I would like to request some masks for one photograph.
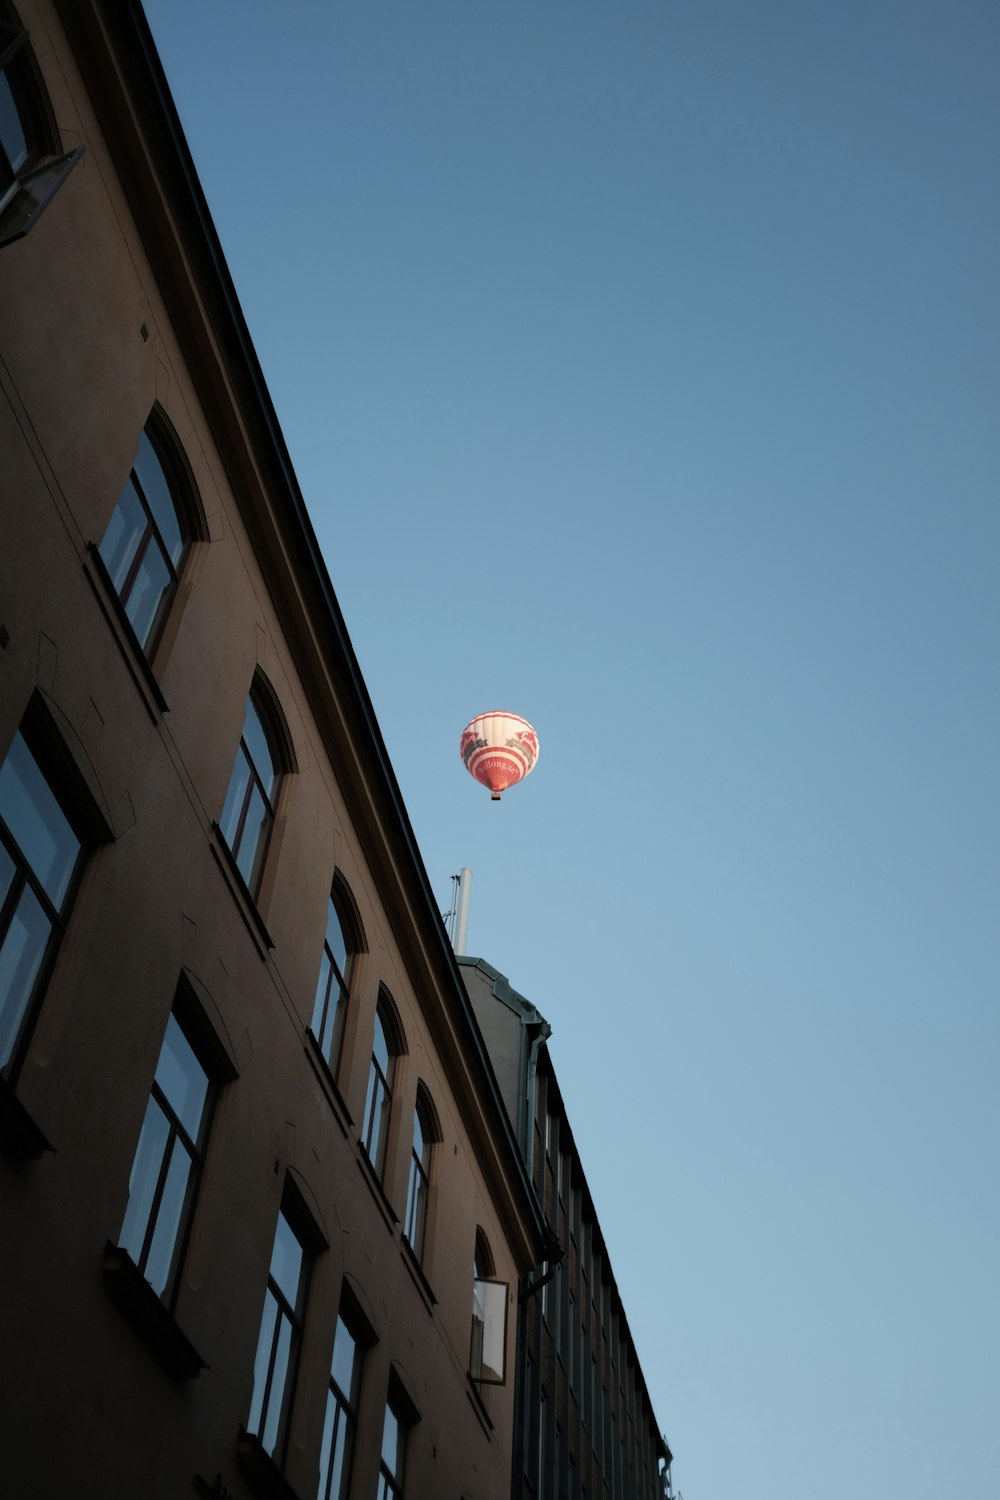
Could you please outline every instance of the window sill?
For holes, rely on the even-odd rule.
[[[359,1154],[356,1159],[359,1168],[389,1228],[395,1233],[399,1224],[399,1220],[367,1155],[363,1143],[358,1141]]]
[[[492,1438],[494,1427],[476,1382],[471,1375],[467,1373],[466,1378],[466,1385],[467,1393],[476,1415],[488,1437]]]
[[[19,1165],[39,1159],[44,1152],[55,1150],[19,1099],[6,1079],[0,1076],[0,1150],[12,1164]]]
[[[311,1029],[307,1028],[305,1035],[304,1051],[326,1094],[335,1118],[345,1136],[349,1135],[354,1122],[329,1066]]]
[[[170,710],[140,643],[125,612],[96,544],[92,542],[88,544],[88,557],[84,563],[84,571],[111,630],[119,650],[144,702],[153,724],[158,723],[162,715]]]
[[[405,1235],[401,1238],[400,1249],[401,1256],[423,1300],[429,1314],[433,1314],[433,1310],[437,1300],[416,1255]]]
[[[266,1500],[299,1500],[298,1493],[290,1484],[274,1460],[263,1447],[258,1438],[240,1427],[237,1442],[237,1461],[239,1469],[251,1488]]]
[[[108,1294],[171,1378],[178,1382],[197,1378],[201,1370],[209,1368],[125,1250],[108,1241],[105,1248],[103,1274]]]
[[[260,956],[265,962],[275,945],[256,906],[254,899],[239,870],[218,824],[213,821],[211,847],[213,855],[229,886],[240,913],[258,949]]]

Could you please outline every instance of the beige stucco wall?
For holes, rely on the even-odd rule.
[[[475,1229],[485,1228],[502,1278],[516,1286],[517,1267],[361,845],[249,537],[116,173],[53,9],[21,4],[66,146],[86,142],[88,152],[28,237],[0,251],[0,619],[11,639],[0,655],[0,755],[4,754],[34,689],[42,686],[73,726],[112,814],[117,838],[90,855],[16,1092],[58,1151],[23,1170],[0,1163],[0,1260],[6,1305],[0,1381],[5,1492],[16,1496],[189,1494],[193,1474],[221,1475],[234,1496],[250,1494],[234,1463],[237,1426],[248,1418],[253,1362],[274,1228],[286,1174],[294,1168],[312,1195],[329,1244],[313,1272],[286,1472],[301,1496],[314,1494],[327,1379],[342,1278],[349,1271],[365,1291],[379,1327],[364,1376],[353,1496],[372,1496],[390,1360],[406,1369],[422,1410],[407,1453],[407,1494],[499,1500],[509,1494],[513,1383],[487,1393],[491,1433],[466,1382]],[[100,1272],[104,1241],[117,1239],[148,1090],[182,966],[208,991],[241,1068],[219,1098],[176,1308],[177,1321],[211,1367],[186,1388],[173,1386],[105,1294]],[[154,399],[173,422],[196,480],[208,535],[187,558],[182,593],[154,666],[169,711],[157,710],[102,603],[87,545],[101,541]],[[261,902],[273,950],[255,939],[213,844],[255,667],[266,672],[285,713],[300,770],[284,789]],[[430,1307],[360,1162],[358,1143],[379,985],[391,990],[408,1043],[397,1074],[385,1192],[397,1216],[404,1215],[411,1123],[418,1079],[427,1086],[440,1118],[426,1274],[437,1301]],[[336,868],[350,887],[369,943],[352,984],[350,1020],[338,1083],[356,1124],[346,1130],[304,1043],[320,962],[328,894]],[[508,1323],[508,1363],[513,1371],[514,1307]]]

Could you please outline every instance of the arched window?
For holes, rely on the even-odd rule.
[[[491,1251],[487,1240],[481,1228],[477,1228],[475,1241],[474,1264],[473,1268],[475,1281],[492,1278],[496,1272]]]
[[[471,1338],[469,1371],[472,1378],[480,1384],[504,1384],[506,1379],[506,1322],[508,1295],[508,1284],[495,1279],[495,1265],[489,1245],[482,1230],[477,1227],[474,1252]]]
[[[407,1241],[419,1261],[423,1258],[433,1147],[434,1143],[440,1136],[431,1102],[422,1084],[418,1085],[414,1118],[406,1215],[404,1231]]]
[[[20,26],[12,5],[0,0],[0,246],[25,236],[83,153],[83,147],[53,159],[59,145],[44,87],[28,42],[28,33]]]
[[[290,768],[289,757],[283,751],[276,711],[262,678],[257,676],[247,701],[244,725],[219,825],[220,831],[251,894],[257,897],[282,773]]]
[[[358,945],[353,923],[346,919],[342,901],[333,890],[328,901],[326,930],[311,1027],[312,1033],[331,1071],[336,1074],[339,1064],[354,956]]]
[[[367,1349],[377,1341],[375,1333],[349,1287],[344,1284],[334,1340],[320,1459],[320,1475],[316,1500],[347,1500],[350,1486],[352,1466],[358,1423],[362,1377]]]
[[[402,1500],[404,1479],[406,1448],[412,1413],[397,1382],[390,1378],[390,1382],[384,1417],[376,1500]]]
[[[140,645],[149,655],[177,587],[179,570],[191,538],[190,508],[181,502],[183,485],[179,477],[179,462],[170,460],[170,435],[164,417],[153,414],[141,434],[133,466],[99,548],[100,557]]]
[[[320,1240],[303,1209],[302,1202],[287,1181],[278,1218],[269,1271],[255,1362],[250,1412],[246,1428],[280,1467],[283,1463],[304,1328],[305,1307],[311,1268]]]
[[[381,1179],[384,1170],[386,1146],[397,1056],[402,1050],[401,1039],[388,997],[383,993],[379,1000],[375,1019],[372,1055],[364,1115],[361,1143],[377,1175]]]

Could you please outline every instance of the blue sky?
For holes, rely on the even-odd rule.
[[[987,0],[758,0],[289,0],[279,15],[256,0],[148,0],[151,24],[442,910],[460,864],[475,871],[469,947],[500,968],[553,1022],[552,1049],[652,1395],[686,1500],[880,1500],[995,1499],[1000,1490],[998,747],[1000,392],[1000,11]],[[497,807],[461,770],[456,741],[469,717],[496,706],[524,714],[542,738],[538,770]]]

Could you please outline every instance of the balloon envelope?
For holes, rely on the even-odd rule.
[[[504,711],[492,711],[477,716],[463,730],[460,740],[460,753],[466,768],[473,777],[491,791],[493,800],[499,800],[502,792],[528,775],[536,764],[539,752],[538,736],[530,723],[519,715]]]

